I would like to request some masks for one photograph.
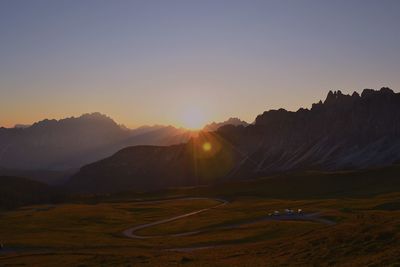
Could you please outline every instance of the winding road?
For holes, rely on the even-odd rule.
[[[184,198],[182,199],[174,199],[177,200],[197,200],[201,199],[208,200],[213,200],[218,202],[220,203],[210,208],[206,208],[188,213],[170,218],[157,221],[150,223],[140,225],[127,229],[122,232],[123,235],[129,238],[145,239],[148,238],[166,237],[177,236],[181,236],[194,234],[197,232],[190,232],[177,234],[167,235],[154,235],[148,236],[138,235],[134,233],[140,230],[157,225],[166,223],[170,222],[191,216],[202,213],[215,208],[228,204],[228,201],[223,199],[205,198]]]
[[[267,216],[255,219],[245,222],[200,229],[196,231],[177,233],[178,234],[156,235],[140,235],[136,233],[139,230],[158,225],[167,223],[192,216],[198,214],[227,205],[229,201],[217,198],[178,198],[174,199],[169,199],[150,201],[142,201],[136,203],[153,203],[169,201],[184,200],[197,200],[201,199],[206,200],[213,200],[219,203],[214,206],[194,211],[170,218],[136,226],[125,230],[121,233],[128,238],[138,239],[159,238],[188,236],[213,231],[239,228],[239,227],[265,221],[310,221],[330,225],[336,224],[335,222],[321,217],[319,213],[310,213],[274,216]],[[50,250],[42,249],[7,248],[0,250],[0,256],[14,255],[13,257],[20,257],[20,253],[31,253],[34,255],[51,254],[56,253]],[[214,244],[216,245],[202,246],[198,246],[175,248],[165,249],[165,251],[184,252],[191,252],[191,251],[215,248],[226,246],[226,244]]]
[[[326,219],[320,217],[320,213],[312,213],[294,214],[288,215],[270,216],[254,219],[250,221],[223,226],[204,229],[199,230],[195,231],[185,232],[175,234],[157,235],[140,235],[136,233],[137,231],[154,226],[167,223],[192,216],[198,214],[226,205],[229,203],[227,200],[214,198],[183,198],[174,200],[193,200],[197,199],[214,200],[220,203],[212,207],[206,208],[177,216],[170,218],[136,226],[125,230],[122,233],[125,237],[139,239],[157,238],[170,237],[177,237],[188,236],[208,232],[214,230],[224,230],[238,228],[245,225],[249,225],[260,222],[267,221],[310,221],[324,224],[329,225],[334,225],[336,222]]]

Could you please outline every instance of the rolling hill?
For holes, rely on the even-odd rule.
[[[64,200],[65,196],[61,189],[49,186],[45,184],[22,177],[0,176],[0,209],[8,209],[15,208],[20,206],[37,204],[48,203],[56,203]]]

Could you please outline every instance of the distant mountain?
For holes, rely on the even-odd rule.
[[[146,125],[139,127],[132,130],[130,131],[134,134],[132,135],[137,135],[144,134],[148,132],[149,132],[162,129],[166,127],[167,126],[161,125],[154,125],[152,126]]]
[[[215,131],[219,129],[221,127],[226,125],[241,126],[247,126],[249,125],[247,122],[243,121],[238,118],[229,118],[229,119],[223,122],[218,122],[220,123],[213,122],[210,124],[206,125],[203,129],[203,130],[208,131]]]
[[[13,127],[16,128],[27,128],[31,126],[32,125],[24,124],[17,124]]]
[[[341,91],[329,92],[324,102],[313,104],[311,110],[302,108],[294,113],[283,109],[267,111],[257,117],[255,123],[246,127],[229,125],[222,126],[215,132],[205,132],[185,144],[169,147],[135,147],[127,148],[106,159],[83,167],[69,182],[70,189],[102,192],[133,189],[146,190],[163,187],[212,183],[227,179],[246,179],[276,173],[301,170],[334,170],[359,169],[389,165],[400,161],[400,96],[387,87],[377,91],[367,88],[361,94],[343,95]],[[212,148],[203,145],[208,142],[212,144]]]
[[[127,146],[140,144],[153,145],[170,145],[186,141],[190,138],[186,131],[168,126],[163,126],[145,127],[133,130],[128,129],[118,124],[110,118],[100,113],[93,113],[91,114],[85,114],[77,118],[73,117],[59,120],[45,120],[35,123],[31,126],[26,128],[0,128],[0,167],[11,169],[24,170],[28,169],[41,170],[68,170],[78,168],[85,164],[95,161],[110,155]]]

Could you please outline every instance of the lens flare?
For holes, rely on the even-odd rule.
[[[202,147],[204,151],[209,152],[207,151],[211,151],[212,147],[211,143],[207,142],[203,143]]]

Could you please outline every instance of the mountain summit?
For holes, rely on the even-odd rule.
[[[210,124],[206,125],[203,129],[203,130],[208,131],[215,131],[219,129],[220,127],[228,125],[239,126],[239,125],[243,126],[247,126],[249,125],[247,122],[243,121],[238,118],[233,118],[233,117],[223,122],[218,122],[220,123],[213,122]]]

